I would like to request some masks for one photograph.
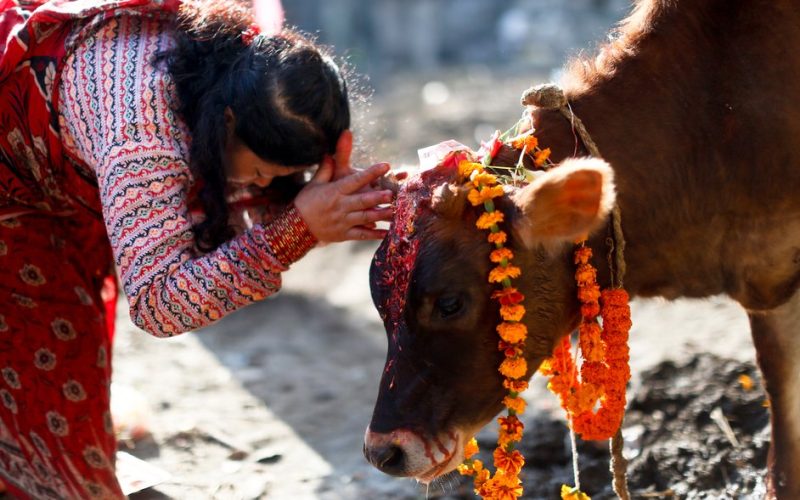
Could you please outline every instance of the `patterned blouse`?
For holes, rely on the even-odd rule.
[[[203,255],[196,252],[188,201],[193,180],[187,163],[189,138],[186,126],[174,112],[175,90],[164,68],[153,63],[155,54],[174,45],[169,22],[133,16],[122,16],[110,21],[83,42],[66,60],[60,87],[59,117],[63,142],[68,154],[81,163],[92,167],[97,178],[105,223],[122,284],[129,301],[133,323],[156,336],[170,336],[207,325],[236,309],[269,296],[281,287],[281,273],[317,243],[292,204],[268,224],[258,222],[213,252]]]

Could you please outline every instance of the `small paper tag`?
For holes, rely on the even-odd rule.
[[[454,140],[448,140],[438,144],[421,149],[418,150],[418,154],[420,163],[419,169],[422,171],[431,169],[437,166],[445,157],[449,153],[454,151],[471,150],[468,147]]]
[[[134,456],[122,451],[118,451],[116,455],[116,474],[122,490],[126,496],[131,494],[162,483],[170,478],[170,474],[163,470]]]

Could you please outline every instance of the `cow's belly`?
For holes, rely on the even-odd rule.
[[[800,209],[795,213],[786,213],[756,218],[739,224],[728,234],[723,252],[723,259],[725,270],[725,285],[727,293],[750,311],[761,311],[773,309],[787,302],[800,287]]]

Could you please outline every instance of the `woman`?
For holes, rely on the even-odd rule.
[[[390,192],[370,188],[389,168],[381,164],[356,172],[349,167],[351,137],[346,85],[337,66],[310,41],[295,33],[258,34],[248,10],[229,1],[180,4],[177,0],[45,1],[0,0],[0,374],[0,475],[12,493],[23,498],[121,498],[114,468],[115,441],[108,407],[113,327],[114,262],[136,325],[157,336],[169,336],[201,327],[279,290],[281,273],[319,242],[383,237],[373,223],[390,218]],[[320,166],[308,183],[301,178],[314,165]]]

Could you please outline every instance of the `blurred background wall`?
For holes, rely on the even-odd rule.
[[[613,32],[615,24],[631,9],[631,0],[283,0],[288,23],[316,36],[353,70],[350,84],[354,115],[353,126],[357,138],[354,160],[360,165],[386,160],[398,166],[417,164],[417,149],[448,139],[454,139],[475,148],[496,129],[506,129],[516,121],[522,110],[519,104],[520,93],[532,84],[558,79],[560,69],[568,57],[591,52]]]
[[[594,41],[601,40],[613,22],[621,18],[629,8],[631,0],[284,0],[284,6],[288,22],[308,31],[319,33],[320,40],[344,52],[359,69],[376,79],[401,71],[418,70],[432,70],[466,64],[513,65],[519,69],[552,67],[560,64],[565,55],[579,47],[591,46]]]

